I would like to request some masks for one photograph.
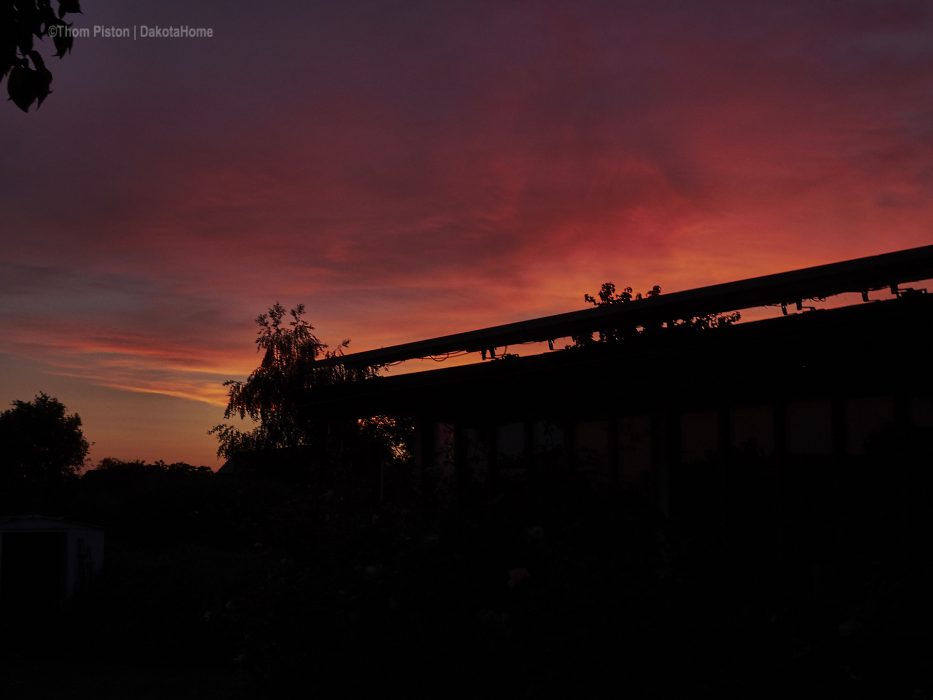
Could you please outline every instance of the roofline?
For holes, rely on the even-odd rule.
[[[327,418],[390,415],[412,417],[434,416],[443,421],[455,411],[474,413],[483,422],[519,403],[528,414],[586,413],[588,401],[568,401],[568,395],[578,384],[585,393],[595,377],[605,391],[589,392],[596,401],[608,398],[620,406],[635,397],[634,410],[648,399],[665,405],[671,394],[670,376],[693,372],[698,380],[710,373],[693,371],[699,366],[726,358],[727,373],[779,363],[780,372],[765,372],[760,379],[783,387],[808,374],[803,370],[829,361],[834,370],[847,366],[849,386],[857,375],[856,383],[865,388],[869,373],[861,363],[868,348],[884,347],[896,333],[913,334],[894,363],[881,363],[891,371],[914,372],[910,379],[912,389],[929,394],[933,378],[916,376],[916,360],[923,352],[915,341],[933,328],[933,294],[915,294],[785,316],[777,315],[698,334],[685,327],[664,332],[638,334],[623,343],[595,343],[566,351],[539,353],[490,362],[462,364],[313,388],[302,403],[303,415]],[[745,387],[746,382],[720,381],[716,391],[721,396]],[[858,352],[832,356],[823,351],[830,347],[858,347]],[[530,404],[524,391],[515,391],[513,382],[524,382],[533,390]],[[639,384],[655,387],[647,394],[632,391]],[[691,379],[679,388],[693,392]],[[807,357],[815,346],[821,348],[815,357]],[[463,402],[465,396],[474,401],[472,405]],[[844,336],[850,344],[839,344]]]
[[[933,278],[933,245],[919,247],[681,291],[620,304],[606,305],[490,327],[319,360],[318,365],[372,366],[456,352],[473,352],[529,342],[541,342],[593,332],[617,325],[635,326],[654,322],[684,319],[769,305],[792,304],[802,300],[827,297],[848,292],[865,292]]]
[[[100,530],[104,530],[104,527],[81,521],[74,520],[60,516],[48,516],[40,514],[30,513],[32,514],[19,514],[0,516],[0,529],[2,529],[3,525],[21,523],[31,523],[39,521],[52,522],[67,527]]]

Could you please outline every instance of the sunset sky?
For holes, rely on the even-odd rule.
[[[348,336],[357,350],[580,308],[583,294],[606,280],[669,291],[933,243],[933,2],[911,2],[459,1],[298,1],[84,0],[75,27],[179,25],[213,28],[213,39],[79,38],[65,60],[49,59],[54,92],[40,109],[24,114],[7,101],[0,105],[0,324],[0,403],[30,398],[43,389],[82,415],[94,462],[108,456],[219,465],[208,427],[222,420],[226,379],[245,377],[256,364],[254,317],[277,300],[288,306],[303,302],[321,338],[333,344]]]

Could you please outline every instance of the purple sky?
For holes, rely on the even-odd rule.
[[[54,92],[40,109],[25,116],[10,103],[0,110],[2,239],[0,265],[0,402],[50,392],[82,415],[95,460],[107,456],[217,464],[207,428],[222,419],[223,379],[244,377],[256,363],[253,318],[275,301],[306,304],[322,338],[361,349],[573,309],[605,279],[642,288],[659,282],[668,291],[933,242],[933,4],[926,2],[279,2],[85,1],[74,26],[188,25],[213,28],[214,39],[77,39],[71,56],[51,61]]]

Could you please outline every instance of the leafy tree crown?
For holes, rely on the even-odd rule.
[[[337,365],[321,366],[317,360],[339,356],[349,345],[349,340],[344,340],[333,351],[315,335],[313,326],[304,318],[305,308],[302,303],[287,311],[277,302],[255,319],[258,329],[256,340],[257,350],[262,356],[259,366],[243,381],[230,380],[224,383],[228,388],[228,401],[224,418],[249,419],[258,425],[246,432],[230,424],[215,425],[209,432],[217,437],[219,443],[218,454],[229,457],[239,452],[322,445],[328,428],[335,427],[309,417],[305,409],[309,391],[325,386],[377,376],[379,367],[355,369]],[[350,433],[360,433],[362,423],[354,422],[345,426]]]
[[[90,446],[83,433],[81,418],[77,413],[68,414],[64,405],[55,398],[43,392],[38,394],[33,401],[14,401],[11,408],[0,414],[0,477],[9,487],[50,486],[73,475],[84,465]]]

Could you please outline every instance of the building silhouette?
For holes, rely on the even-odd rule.
[[[316,389],[306,404],[309,417],[326,418],[384,415],[415,419],[415,476],[425,485],[448,482],[455,489],[484,489],[529,482],[557,474],[574,474],[595,488],[611,488],[638,495],[672,517],[693,517],[716,503],[753,505],[756,496],[767,501],[802,498],[798,480],[805,479],[807,499],[831,486],[840,471],[880,450],[890,451],[933,428],[933,395],[928,338],[933,337],[933,298],[917,285],[933,276],[933,245],[610,305],[333,358],[349,367],[468,352],[480,353],[485,362],[396,375]],[[626,329],[625,340],[519,356],[503,352],[533,341],[563,348],[567,338],[608,329]],[[771,308],[772,316],[702,331],[687,322],[703,315]]]

